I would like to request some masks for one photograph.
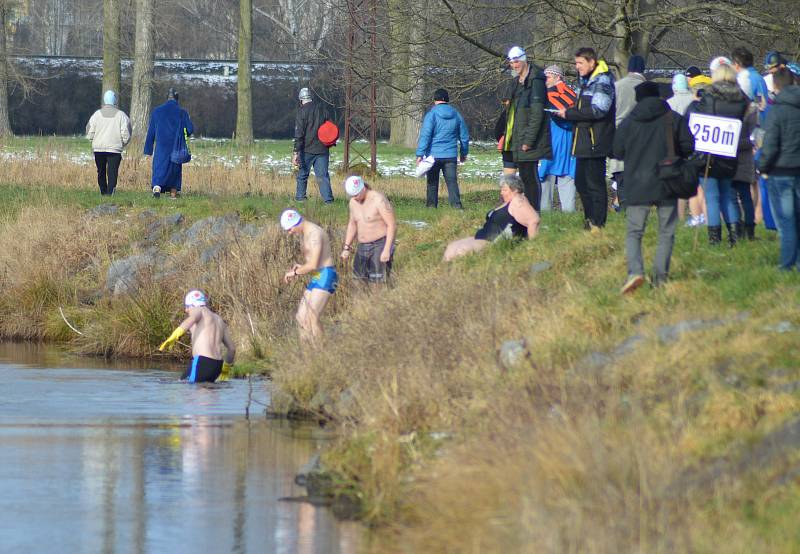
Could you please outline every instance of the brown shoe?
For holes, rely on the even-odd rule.
[[[620,292],[624,295],[632,292],[642,285],[646,281],[642,275],[631,275],[626,282],[622,288]]]
[[[177,190],[175,189],[170,189],[170,198],[172,199],[176,199],[177,197]]]

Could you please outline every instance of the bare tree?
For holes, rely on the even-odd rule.
[[[103,76],[102,89],[101,93],[106,90],[113,90],[119,94],[121,78],[120,43],[120,26],[121,0],[103,0]]]
[[[335,18],[332,13],[334,9],[333,0],[278,0],[271,6],[255,7],[254,12],[268,19],[281,33],[281,38],[275,37],[275,41],[288,45],[291,61],[304,61],[316,59],[320,59],[325,41],[333,29]]]
[[[10,123],[9,112],[9,97],[8,93],[9,81],[9,65],[7,35],[7,25],[10,13],[10,6],[8,0],[0,0],[0,137],[7,137],[13,135]]]
[[[131,118],[133,137],[137,140],[143,140],[148,124],[149,115],[151,110],[154,67],[154,0],[136,0],[135,45],[131,106]]]
[[[252,81],[251,63],[252,45],[252,0],[239,0],[240,14],[240,20],[238,42],[237,102],[236,142],[241,145],[249,145],[253,143]]]

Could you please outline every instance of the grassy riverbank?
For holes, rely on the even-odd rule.
[[[86,178],[91,169],[57,168],[34,177],[10,163],[8,183],[0,188],[0,333],[6,336],[60,341],[77,352],[148,356],[181,318],[181,297],[187,287],[204,286],[232,325],[250,369],[270,371],[276,390],[276,408],[320,411],[337,418],[341,438],[324,459],[341,491],[360,497],[364,521],[378,526],[373,543],[375,552],[793,552],[800,543],[797,527],[800,389],[800,276],[776,272],[777,241],[760,228],[758,242],[713,249],[691,229],[679,229],[670,283],[658,290],[647,287],[624,299],[617,292],[624,279],[623,218],[611,213],[608,228],[599,237],[582,232],[578,215],[546,214],[536,241],[501,244],[447,266],[439,262],[446,242],[472,233],[497,194],[491,183],[477,181],[466,185],[465,212],[424,210],[421,180],[380,179],[375,186],[390,193],[401,221],[394,286],[369,293],[355,289],[346,273],[324,322],[329,333],[320,350],[299,351],[292,316],[302,287],[280,285],[280,276],[298,254],[297,243],[277,231],[276,216],[290,202],[291,180],[253,170],[249,197],[245,168],[198,170],[183,199],[155,201],[131,185],[112,198],[117,211],[91,212],[102,201]],[[150,252],[157,260],[129,295],[106,289],[107,270],[114,260]],[[312,200],[300,207],[312,220],[323,222],[340,245],[347,214],[343,199],[330,208]],[[186,231],[200,220],[238,212],[237,225],[189,243]],[[210,246],[204,238],[225,248],[205,264],[198,255]],[[153,231],[153,224],[179,212],[185,221]],[[505,341],[525,341],[516,358],[502,353]],[[147,171],[132,164],[123,168],[142,180]],[[651,228],[644,246],[649,260],[655,247]],[[58,308],[78,331],[67,327]]]

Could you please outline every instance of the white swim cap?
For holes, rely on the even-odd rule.
[[[283,230],[287,231],[301,223],[303,219],[301,215],[297,211],[293,209],[287,209],[281,214],[280,219],[280,224]]]
[[[186,294],[184,302],[185,306],[190,308],[206,306],[207,302],[207,298],[203,292],[195,289],[190,291]]]
[[[358,195],[365,187],[365,183],[362,177],[355,175],[347,178],[345,182],[345,190],[348,195],[352,197]]]
[[[526,61],[526,52],[522,48],[518,46],[513,46],[509,51],[507,57],[508,61]]]

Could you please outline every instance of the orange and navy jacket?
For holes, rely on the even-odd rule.
[[[568,86],[565,82],[561,81],[554,86],[547,89],[547,94],[550,107],[554,109],[566,109],[573,106],[576,102],[577,96],[573,89]]]

